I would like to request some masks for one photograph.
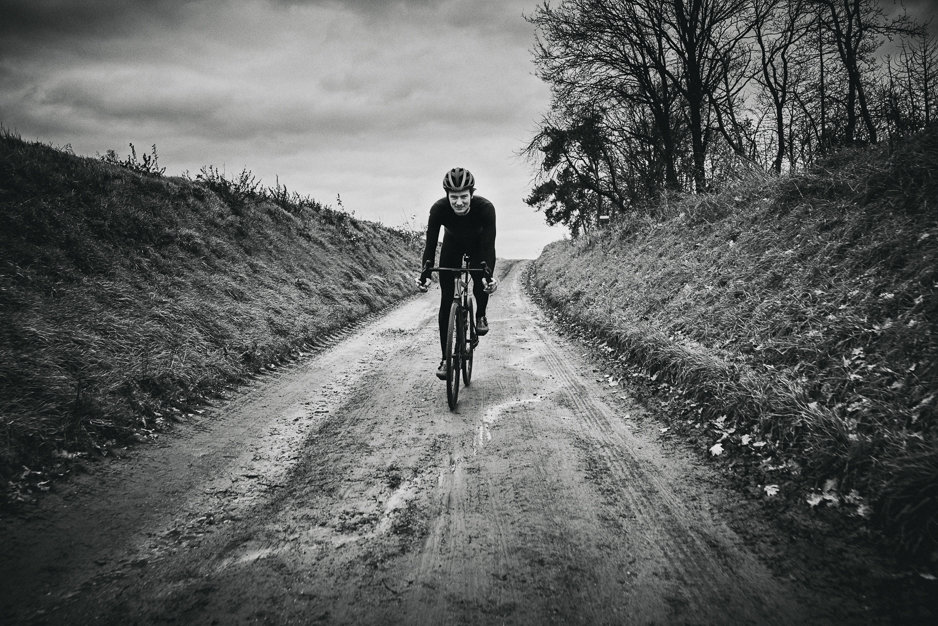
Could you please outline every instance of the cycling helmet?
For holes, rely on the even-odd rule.
[[[443,188],[447,193],[467,190],[473,192],[475,188],[474,182],[474,178],[470,171],[460,167],[456,167],[446,173],[443,180]]]

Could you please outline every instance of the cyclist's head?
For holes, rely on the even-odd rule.
[[[447,194],[452,208],[455,213],[461,216],[467,214],[470,208],[471,196],[475,189],[473,175],[467,170],[460,167],[456,167],[447,172],[444,177],[443,183],[443,187]]]
[[[471,194],[475,189],[475,184],[474,177],[469,170],[459,167],[455,167],[446,173],[443,180],[443,188],[448,193],[458,191],[464,191],[468,190]]]

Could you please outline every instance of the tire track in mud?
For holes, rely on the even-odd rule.
[[[498,324],[498,335],[485,338],[477,355],[477,366],[472,385],[461,393],[460,404],[454,418],[450,445],[440,463],[440,478],[432,494],[428,517],[433,521],[430,533],[416,560],[417,579],[422,581],[422,589],[410,599],[404,622],[412,618],[420,623],[472,623],[473,615],[510,623],[543,623],[551,614],[539,606],[545,599],[532,597],[530,586],[539,576],[531,574],[532,563],[526,558],[525,538],[534,536],[535,528],[519,509],[519,505],[531,502],[530,494],[521,495],[514,475],[519,455],[512,448],[514,440],[504,433],[504,441],[493,441],[493,431],[525,408],[541,402],[537,397],[518,393],[525,387],[521,375],[505,364],[512,350],[504,345],[514,343],[516,335],[529,320],[519,316],[517,309],[519,293],[511,287],[518,286],[509,267],[504,264],[499,269],[509,274],[508,282],[500,292],[508,296],[490,303],[489,320]]]
[[[553,575],[565,578],[573,576],[578,580],[565,580],[557,589],[569,597],[558,603],[556,598],[548,598],[547,613],[566,614],[570,612],[570,605],[574,604],[579,607],[575,614],[575,622],[593,624],[608,620],[608,616],[596,608],[604,603],[595,594],[600,577],[596,571],[596,567],[587,563],[581,540],[577,535],[582,528],[569,523],[574,514],[567,498],[570,486],[558,477],[558,466],[563,462],[556,451],[550,450],[542,440],[542,450],[549,452],[537,456],[530,465],[531,476],[530,489],[533,499],[543,505],[543,533],[549,540],[561,571]],[[533,441],[539,437],[536,416],[529,411],[520,411],[517,415],[519,428],[526,438]]]
[[[503,483],[511,489],[492,489],[507,515],[515,518],[514,533],[506,543],[506,550],[521,555],[515,562],[520,570],[537,570],[518,594],[524,596],[532,614],[531,623],[556,621],[559,615],[567,622],[593,624],[608,620],[607,607],[597,610],[603,603],[595,592],[600,583],[585,555],[583,542],[578,535],[584,530],[577,509],[584,510],[571,496],[571,459],[563,443],[564,429],[545,417],[553,414],[553,407],[549,406],[549,390],[542,387],[541,382],[517,366],[522,359],[515,358],[499,364],[500,377],[492,385],[501,401],[485,410],[480,420],[484,431],[498,430],[498,441],[486,436],[491,449],[504,449],[512,460]],[[513,290],[508,312],[519,328],[507,334],[514,340],[520,337],[529,343],[539,339],[528,322],[531,318],[519,291]],[[532,588],[541,598],[532,606]],[[518,510],[525,512],[518,521]]]
[[[545,348],[542,356],[549,370],[559,381],[559,404],[568,406],[586,428],[578,434],[586,455],[608,473],[599,480],[606,491],[605,498],[614,506],[627,509],[628,528],[633,533],[636,528],[658,538],[653,547],[663,558],[654,564],[658,575],[674,592],[667,600],[678,614],[691,615],[703,622],[717,622],[729,615],[762,623],[787,623],[800,619],[787,613],[770,601],[761,600],[776,595],[767,570],[740,550],[728,527],[715,521],[702,510],[691,511],[674,492],[674,486],[662,474],[662,465],[652,463],[640,450],[642,445],[606,404],[596,400],[599,395],[596,389],[589,389],[570,368],[570,359],[562,357],[549,335],[537,330]],[[749,595],[739,594],[740,588],[756,592]]]
[[[566,488],[567,497],[572,497],[571,485],[555,478],[568,475],[547,464],[567,454],[562,439],[575,441],[580,465],[593,471],[593,481],[600,489],[599,498],[615,511],[595,511],[594,515],[615,517],[615,532],[599,539],[612,545],[611,550],[590,553],[600,561],[584,566],[579,574],[596,579],[618,576],[617,570],[627,566],[627,592],[636,597],[630,608],[633,618],[720,621],[729,615],[766,622],[786,621],[801,615],[788,601],[774,602],[770,599],[788,592],[740,546],[740,542],[726,526],[716,521],[703,509],[686,506],[687,492],[679,494],[675,486],[688,479],[687,471],[671,468],[660,456],[643,453],[641,448],[656,448],[652,442],[636,439],[618,413],[603,400],[603,390],[573,369],[590,370],[543,330],[543,324],[525,324],[524,336],[537,346],[531,368],[544,367],[543,376],[554,383],[541,390],[536,379],[511,382],[512,387],[539,389],[544,404],[569,411],[558,422],[539,415],[540,406],[517,402],[534,410],[518,412],[519,421],[525,425],[524,439],[538,440],[542,453],[532,465],[538,502],[548,503]],[[582,552],[591,550],[574,534],[584,529],[566,525],[564,517],[571,512],[552,507],[543,513],[557,531],[554,544],[568,564],[578,564]],[[589,585],[576,586],[582,602],[578,617],[593,622],[610,618],[608,614],[588,612],[603,593],[595,594]],[[539,316],[518,288],[509,307],[517,318],[531,320]],[[642,551],[644,559],[625,559],[614,553],[617,545]],[[559,428],[557,442],[543,436],[544,428]],[[581,509],[592,504],[579,500]],[[747,589],[751,594],[740,594],[739,589]]]
[[[476,580],[494,581],[477,587],[467,583],[451,600],[450,619],[459,623],[461,598],[484,598],[488,603],[476,611],[512,623],[550,623],[565,615],[568,622],[599,623],[608,612],[596,613],[593,607],[599,603],[592,587],[601,584],[579,551],[582,546],[567,520],[575,515],[563,500],[570,487],[553,475],[560,463],[570,464],[541,431],[537,415],[543,412],[546,392],[541,381],[531,379],[520,366],[539,338],[524,330],[531,325],[514,277],[504,291],[510,296],[489,316],[506,339],[479,352],[483,359],[471,392],[464,396],[459,410],[475,423],[463,425],[464,432],[455,454],[454,473],[441,482],[437,497],[445,502],[454,497],[459,503],[456,515],[475,515],[484,521],[465,528],[438,518],[439,533],[430,537],[420,563],[421,572],[430,573],[439,568],[441,550],[450,550],[450,555],[477,563]],[[458,584],[461,578],[454,567],[445,573]],[[471,533],[487,535],[488,543],[484,547]],[[425,605],[428,600],[415,597],[414,606]],[[474,553],[464,552],[470,544],[476,545]],[[589,577],[588,585],[575,577]],[[577,601],[568,600],[572,590]]]
[[[507,537],[511,531],[512,511],[478,457],[483,446],[479,444],[482,422],[476,423],[471,405],[482,406],[490,392],[486,392],[463,398],[462,412],[453,414],[455,432],[439,465],[439,478],[429,497],[428,517],[431,521],[430,530],[417,558],[415,578],[421,587],[409,602],[408,614],[421,623],[465,623],[462,615],[473,612],[495,616],[511,611],[523,601],[513,586],[502,584],[516,564],[509,551]],[[479,391],[478,381],[475,388],[473,392]]]

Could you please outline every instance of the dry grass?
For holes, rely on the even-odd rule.
[[[910,552],[938,548],[938,402],[938,129],[933,128],[901,146],[841,154],[808,173],[781,179],[754,178],[716,196],[685,198],[660,211],[668,219],[637,219],[608,230],[599,239],[553,245],[537,262],[534,282],[544,298],[572,321],[597,330],[595,337],[655,380],[669,387],[675,421],[705,429],[728,451],[721,458],[749,458],[764,484],[780,484],[784,495],[802,504],[817,493],[826,493],[846,510],[865,516],[870,509],[880,528]]]
[[[312,201],[294,202],[288,197],[238,196],[236,204],[203,182],[148,175],[114,163],[79,157],[38,144],[23,142],[7,133],[0,140],[0,376],[0,480],[34,475],[41,484],[55,459],[107,452],[111,446],[149,437],[226,386],[271,365],[283,362],[327,335],[409,294],[417,252],[411,235],[361,221]]]

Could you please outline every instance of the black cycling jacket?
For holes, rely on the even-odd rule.
[[[437,245],[440,226],[445,230],[440,257],[440,266],[460,267],[462,254],[469,254],[471,266],[478,267],[483,260],[490,272],[494,272],[496,256],[495,248],[496,228],[496,218],[494,205],[488,200],[480,196],[472,195],[469,213],[463,216],[455,215],[446,196],[435,202],[430,210],[426,238],[426,245],[421,266],[426,267],[427,263],[433,264]],[[424,272],[423,277],[429,277],[428,273]]]

